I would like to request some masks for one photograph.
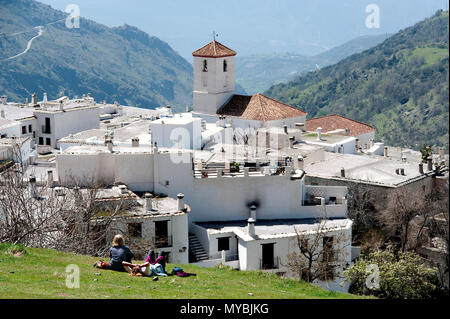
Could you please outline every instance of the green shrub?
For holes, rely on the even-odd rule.
[[[389,246],[386,250],[378,250],[370,253],[352,266],[343,273],[347,281],[351,283],[349,292],[362,295],[371,295],[382,298],[393,299],[415,299],[434,298],[441,295],[443,292],[440,287],[436,269],[427,265],[420,256],[413,252],[394,252],[393,248]],[[370,279],[375,277],[373,270],[369,267],[375,264],[378,268],[378,279],[371,281],[372,285],[367,283]]]

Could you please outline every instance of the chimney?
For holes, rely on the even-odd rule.
[[[38,197],[37,193],[36,184],[36,177],[34,176],[30,176],[29,180],[30,188],[30,192],[33,198],[37,198]]]
[[[189,105],[186,105],[186,108],[185,112],[189,112]]]
[[[284,130],[284,133],[287,134],[288,134],[288,126],[286,125],[283,126]]]
[[[147,212],[148,210],[148,212],[152,211],[152,194],[148,193],[145,193],[145,208]]]
[[[420,174],[424,174],[423,165],[423,163],[419,163],[419,172]]]
[[[178,211],[185,211],[185,205],[184,198],[184,194],[180,193],[177,196]]]
[[[345,168],[341,168],[341,177],[345,177]]]
[[[322,139],[322,129],[323,128],[319,127],[317,129],[317,138],[320,142]]]
[[[37,97],[36,93],[33,93],[32,98],[32,104],[35,105],[37,104]]]
[[[1,98],[1,101],[3,105],[6,105],[7,103],[7,96],[3,95]]]
[[[249,236],[254,237],[255,237],[255,220],[252,218],[250,218],[246,221],[248,221],[247,231]]]
[[[305,123],[297,123],[296,122],[295,127],[303,132],[305,132]]]
[[[139,147],[139,138],[137,137],[133,138],[132,139],[132,147]]]
[[[356,137],[355,144],[355,148],[357,152],[359,149],[359,144],[360,140],[357,138]]]
[[[388,155],[388,148],[386,145],[384,148],[384,157],[387,157]]]
[[[349,128],[345,128],[345,135],[348,136],[350,135],[350,129]]]
[[[48,94],[44,92],[43,95],[43,102],[48,102],[47,95]]]
[[[27,96],[26,101],[26,105],[29,105],[29,96]]]
[[[298,156],[297,160],[298,162],[298,169],[300,170],[304,170],[304,160],[303,156]]]
[[[64,104],[63,100],[60,100],[59,103],[59,110],[62,111],[64,110],[64,106],[63,102]]]
[[[428,171],[431,171],[432,169],[432,158],[430,155],[427,159],[427,167]]]
[[[122,194],[128,194],[127,187],[128,186],[121,184],[123,185],[120,185],[118,186],[121,193]]]
[[[294,144],[295,138],[296,137],[292,136],[290,137],[289,138],[289,144],[291,149],[295,148],[294,147]]]
[[[48,170],[47,173],[48,173],[47,186],[48,187],[53,187],[53,172],[52,170]]]
[[[113,143],[111,139],[108,139],[106,142],[108,149],[108,151],[113,152]]]
[[[257,218],[256,217],[256,206],[254,205],[253,204],[250,208],[250,218],[254,220],[255,222]]]

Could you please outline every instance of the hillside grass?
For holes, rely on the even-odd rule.
[[[361,298],[354,295],[327,291],[307,283],[291,279],[281,278],[274,274],[265,273],[260,271],[239,271],[224,267],[219,267],[207,269],[192,265],[180,265],[168,264],[165,268],[169,271],[175,266],[180,266],[187,272],[194,272],[197,276],[182,278],[176,276],[160,277],[158,281],[152,281],[152,278],[132,277],[125,273],[93,268],[93,264],[98,258],[61,252],[55,250],[31,248],[3,243],[0,247],[0,298],[27,298],[58,299],[62,298],[87,299],[125,298],[130,299],[150,298],[165,299],[252,299],[285,299],[322,299]],[[70,289],[66,287],[66,266],[70,264],[77,264],[80,269],[80,289]]]

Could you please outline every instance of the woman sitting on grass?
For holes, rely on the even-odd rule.
[[[101,261],[97,262],[94,266],[98,268],[107,269],[118,271],[126,271],[122,263],[123,262],[131,263],[131,261],[134,255],[131,251],[125,244],[124,237],[119,234],[114,237],[113,241],[112,246],[109,251],[109,257],[111,258],[109,263]]]
[[[142,264],[135,264],[129,263],[124,261],[122,264],[124,269],[132,276],[145,276],[147,277],[155,275],[156,276],[168,276],[162,267],[159,263],[151,264],[150,262],[146,262]]]

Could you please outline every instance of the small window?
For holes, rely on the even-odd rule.
[[[39,137],[39,145],[43,145],[44,144],[43,137]]]
[[[230,249],[229,246],[229,241],[230,237],[221,237],[223,238],[218,238],[218,251],[220,252],[224,250],[227,251]]]
[[[128,232],[129,236],[134,237],[142,237],[142,223],[129,223],[128,226]]]
[[[228,71],[228,67],[227,62],[225,59],[223,62],[223,72],[227,72]]]
[[[32,131],[32,125],[29,125],[28,128],[28,132],[31,133]]]
[[[207,60],[203,60],[203,72],[207,72],[208,70],[208,65]]]
[[[46,138],[46,145],[50,146],[51,144],[51,139],[50,138]]]
[[[26,134],[27,133],[26,126],[22,126],[22,134]]]

